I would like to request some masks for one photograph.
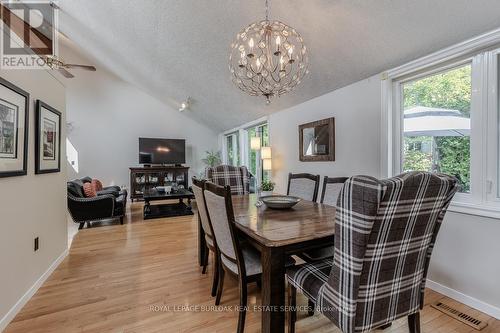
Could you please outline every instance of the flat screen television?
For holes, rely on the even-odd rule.
[[[181,164],[185,163],[185,139],[172,139],[150,138],[139,138],[139,164]]]

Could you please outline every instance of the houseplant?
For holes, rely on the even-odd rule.
[[[261,190],[261,196],[265,196],[272,195],[274,190],[275,183],[274,183],[270,181],[263,181],[260,188]]]
[[[219,165],[222,163],[220,150],[215,152],[213,151],[206,151],[206,156],[202,160],[202,161],[205,165],[205,170],[199,174],[200,178],[200,179],[204,179],[206,176],[206,168],[210,167],[214,167]]]

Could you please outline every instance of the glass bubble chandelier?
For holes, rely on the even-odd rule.
[[[269,2],[265,0],[266,16],[265,20],[252,23],[237,34],[236,39],[231,45],[229,60],[229,69],[231,73],[233,83],[241,90],[253,96],[264,96],[269,105],[271,98],[280,96],[292,90],[297,86],[308,71],[308,59],[307,50],[302,37],[295,29],[279,21],[269,21]]]

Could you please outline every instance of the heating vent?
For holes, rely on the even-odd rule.
[[[453,318],[458,320],[467,325],[468,325],[477,330],[483,330],[487,325],[487,323],[480,320],[458,310],[444,303],[440,302],[435,303],[431,304],[432,307],[440,311]]]

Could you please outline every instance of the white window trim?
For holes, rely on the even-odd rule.
[[[500,28],[421,58],[388,71],[382,74],[381,97],[381,168],[383,177],[390,177],[400,172],[401,154],[401,123],[402,113],[395,114],[397,99],[400,94],[395,94],[402,79],[412,76],[418,76],[423,74],[429,74],[434,70],[441,71],[450,66],[455,68],[458,64],[470,61],[473,67],[471,79],[473,86],[480,89],[473,89],[471,99],[471,128],[476,129],[471,139],[471,194],[460,193],[456,195],[450,207],[451,211],[473,215],[500,218],[500,201],[498,197],[499,171],[499,136],[500,130],[498,118],[498,84],[497,57],[500,53],[500,49],[488,51],[500,45]]]

